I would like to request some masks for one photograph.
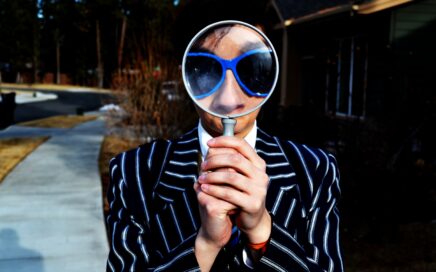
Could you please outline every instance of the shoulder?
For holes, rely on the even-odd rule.
[[[315,147],[293,141],[289,140],[281,140],[282,143],[288,147],[288,152],[292,152],[298,157],[300,161],[304,162],[308,170],[315,171],[319,170],[320,168],[324,168],[328,167],[332,163],[336,164],[336,160],[335,156],[324,149],[323,148]]]
[[[312,170],[316,170],[323,165],[327,165],[331,162],[336,164],[336,160],[334,155],[322,148],[315,147],[294,141],[275,136],[272,136],[258,128],[258,140],[268,143],[276,143],[280,145],[283,151],[286,155],[294,158],[303,163]]]
[[[137,147],[123,152],[118,154],[110,160],[110,168],[112,169],[115,165],[119,167],[122,171],[127,172],[135,171],[146,168],[149,171],[153,169],[153,166],[161,164],[165,158],[171,147],[176,145],[181,144],[188,142],[193,142],[198,139],[197,136],[197,128],[195,128],[178,138],[169,140],[163,139],[156,139],[148,143],[143,144]]]
[[[113,179],[117,176],[123,179],[126,185],[130,184],[134,181],[137,180],[138,176],[146,176],[149,171],[150,173],[154,165],[158,164],[158,160],[160,160],[159,154],[162,154],[167,148],[170,144],[170,141],[163,140],[155,140],[132,149],[123,152],[118,154],[110,160],[110,172]]]
[[[339,177],[339,173],[335,156],[333,154],[322,148],[308,145],[294,141],[281,138],[280,137],[270,136],[263,132],[264,135],[259,135],[265,139],[269,139],[267,137],[271,137],[270,139],[274,139],[276,143],[280,145],[281,149],[296,172],[297,176],[303,176],[307,181],[310,193],[313,194],[319,186],[322,186],[326,179],[331,179],[328,177],[332,177],[335,179]]]

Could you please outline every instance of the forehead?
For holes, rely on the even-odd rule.
[[[246,51],[257,48],[262,48],[267,47],[265,40],[258,32],[250,28],[243,25],[233,25],[231,26],[222,26],[207,32],[203,35],[205,36],[200,39],[199,47],[213,52],[228,51],[246,52]]]

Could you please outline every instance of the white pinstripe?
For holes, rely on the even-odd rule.
[[[289,166],[289,163],[287,162],[282,162],[284,163],[267,164],[267,168],[274,168],[284,166]]]
[[[315,227],[319,211],[319,208],[317,208],[314,213],[312,217],[312,219],[309,230],[309,244],[310,242],[313,246],[314,244],[314,235]],[[318,261],[319,255],[319,251],[317,247],[315,245],[314,248],[314,258],[313,258],[317,263]]]
[[[295,184],[285,187],[284,186],[280,187],[280,191],[277,196],[274,204],[272,209],[271,210],[272,213],[275,214],[280,203],[282,199],[283,195],[285,191],[289,191],[291,189],[296,185]]]
[[[136,179],[143,206],[146,217],[147,222],[151,221],[150,220],[149,212],[146,203],[147,203],[145,197],[143,190],[142,183],[142,177],[141,179],[139,168],[140,170],[140,157],[139,159],[140,148],[138,148],[136,154],[136,165],[135,163],[136,169]]]
[[[166,237],[165,233],[163,228],[158,214],[157,213],[156,218],[157,222],[160,230],[161,232],[162,237],[164,241],[166,248],[168,252],[170,251],[168,243]]]
[[[181,241],[185,241],[184,240],[181,229],[180,228],[177,218],[175,213],[174,208],[172,204],[169,205],[171,212],[172,216],[180,237]]]
[[[283,252],[287,254],[293,259],[303,268],[307,271],[309,271],[309,269],[305,263],[304,262],[304,261],[299,258],[290,250],[273,239],[270,240],[271,245],[273,245],[277,248]]]
[[[183,179],[193,179],[194,183],[197,179],[197,176],[195,175],[184,175],[176,173],[171,172],[169,171],[165,171],[166,174],[176,177]]]
[[[185,141],[180,141],[177,143],[181,144],[185,144],[190,143],[199,139],[196,137]]]
[[[151,168],[152,164],[151,166],[152,158],[154,153],[156,142],[153,142],[152,147],[151,145],[151,150],[147,161],[148,169],[153,169]]]
[[[196,161],[190,162],[181,162],[177,161],[172,160],[171,159],[169,163],[174,165],[183,166],[187,166],[191,165],[198,166],[198,163]]]
[[[194,153],[198,153],[198,150],[196,149],[191,149],[193,150],[181,151],[174,151],[174,154],[182,155]]]
[[[260,153],[270,157],[277,156],[284,156],[283,153],[277,152],[268,153],[262,150],[258,149],[256,149],[256,152],[259,154]]]
[[[128,224],[122,233],[122,236],[123,246],[128,253],[132,255],[133,259],[133,261],[131,265],[130,270],[132,272],[134,271],[134,269],[136,262],[137,257],[136,256],[128,247],[126,242],[127,238],[127,234],[129,227],[129,225]]]
[[[193,254],[194,253],[194,249],[192,248],[187,250],[186,250],[181,253],[174,258],[168,262],[156,268],[155,271],[156,272],[160,271],[171,265],[176,261],[181,258],[189,254]]]
[[[307,169],[307,167],[304,159],[300,151],[296,145],[290,141],[287,142],[290,144],[291,144],[299,157],[305,173],[308,179],[310,191],[311,195],[313,195],[313,183],[312,178],[309,173]]]
[[[114,253],[120,261],[122,265],[122,269],[120,270],[124,270],[124,266],[125,266],[123,258],[122,258],[116,249],[114,242],[115,240],[115,236],[117,224],[117,222],[115,222],[114,225],[112,236],[112,248]]]
[[[293,172],[294,173],[282,174],[277,175],[273,176],[270,176],[270,180],[280,179],[285,178],[289,178],[294,176],[297,175]]]
[[[312,156],[315,160],[316,162],[316,166],[315,170],[317,170],[320,164],[320,160],[319,159],[317,155],[316,157],[316,154],[305,145],[303,143],[302,147],[303,145],[303,149],[304,147],[308,153],[312,155]]]
[[[296,199],[293,199],[289,209],[285,220],[284,225],[287,229],[289,222],[289,221],[292,215],[294,209],[296,205]]]
[[[197,230],[197,225],[194,219],[194,216],[193,216],[191,208],[186,195],[187,194],[183,193],[183,197],[187,208],[188,208],[188,213],[189,213],[192,224],[195,230]]]
[[[332,210],[335,205],[336,200],[333,200],[327,212],[325,217],[326,221],[326,226],[324,234],[323,245],[324,251],[327,256],[329,260],[329,271],[333,271],[334,267],[334,264],[332,259],[329,253],[328,246],[328,238],[330,230],[330,223],[328,219],[329,216]]]
[[[282,267],[276,263],[264,256],[264,257],[261,258],[260,261],[261,262],[265,264],[271,268],[272,268],[277,271],[282,272],[287,272],[287,270],[286,270]]]
[[[269,146],[276,147],[277,145],[278,144],[274,143],[267,142],[264,140],[260,138],[257,138],[257,141],[259,141]]]

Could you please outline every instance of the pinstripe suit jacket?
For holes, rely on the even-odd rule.
[[[119,155],[110,161],[111,183],[108,192],[108,199],[110,206],[110,213],[107,218],[111,240],[110,251],[107,264],[107,271],[200,271],[194,252],[194,242],[200,223],[197,201],[193,186],[198,174],[198,160],[200,152],[197,128],[173,141],[155,141]],[[320,150],[272,137],[258,129],[256,148],[258,155],[265,160],[270,181],[267,194],[266,205],[272,216],[273,222],[271,237],[264,255],[254,267],[254,271],[343,271],[339,238],[339,218],[337,204],[340,192],[339,185],[339,175],[334,156]],[[219,254],[212,269],[218,271],[241,271],[250,270],[242,260],[244,239],[241,238],[238,245],[232,247],[226,246]]]

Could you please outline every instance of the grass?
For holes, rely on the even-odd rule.
[[[102,143],[99,158],[99,168],[101,177],[103,194],[104,204],[104,214],[107,215],[109,208],[108,203],[106,198],[106,194],[109,183],[110,178],[109,169],[109,162],[111,158],[122,152],[136,147],[141,144],[140,142],[128,140],[117,136],[105,136]]]
[[[94,120],[98,117],[97,116],[91,115],[64,115],[60,116],[55,116],[36,120],[25,122],[23,122],[16,125],[27,126],[35,127],[50,128],[72,128],[77,125],[85,122]]]
[[[0,184],[8,173],[21,161],[30,153],[50,137],[35,137],[33,138],[14,138],[0,139]]]

